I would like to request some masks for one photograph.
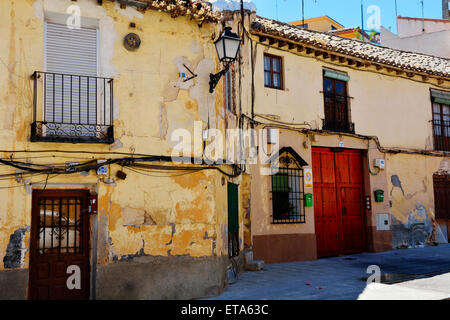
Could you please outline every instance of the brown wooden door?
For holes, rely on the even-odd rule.
[[[30,282],[29,295],[30,299],[43,300],[78,300],[89,299],[90,288],[89,251],[89,216],[88,212],[89,192],[85,190],[50,190],[46,191],[37,190],[33,192],[32,215],[32,222],[30,254]]]
[[[354,150],[345,150],[341,152],[335,152],[328,148],[313,148],[314,189],[315,213],[315,224],[318,253],[318,257],[325,257],[362,252],[365,248],[363,196],[362,152]]]

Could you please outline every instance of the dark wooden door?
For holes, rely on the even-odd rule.
[[[328,148],[313,148],[314,189],[315,213],[315,224],[318,253],[318,257],[325,257],[362,252],[365,248],[363,196],[362,152],[354,150],[345,150],[337,153]]]
[[[239,255],[239,194],[239,186],[232,183],[228,183],[227,193],[228,197],[228,229],[229,251],[229,256],[234,257]]]
[[[435,218],[440,225],[444,225],[446,229],[447,233],[448,241],[450,241],[450,175],[440,175],[436,174],[433,178],[434,178],[434,186],[435,208]]]
[[[32,223],[30,253],[30,279],[29,298],[37,300],[78,300],[89,299],[90,288],[89,251],[89,216],[88,212],[89,192],[85,190],[50,190],[46,191],[34,190],[33,194],[32,213]]]

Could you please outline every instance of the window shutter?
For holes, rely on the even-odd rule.
[[[238,233],[239,231],[239,200],[238,185],[230,183],[228,183],[228,232],[233,233]]]
[[[76,29],[70,29],[65,25],[56,24],[46,22],[46,64],[47,72],[61,73],[77,75],[93,76],[97,76],[97,30],[84,28]]]
[[[50,123],[63,124],[97,124],[97,117],[98,82],[96,78],[88,78],[97,76],[97,30],[88,28],[70,29],[66,25],[47,22],[45,26],[45,52],[46,64],[45,89],[46,93],[45,110],[45,121]],[[69,131],[71,127],[63,125],[62,130]]]
[[[333,70],[329,69],[325,69],[323,70],[324,74],[324,78],[325,77],[329,78],[346,82],[350,82],[350,78],[346,73]]]
[[[450,92],[440,91],[432,89],[431,90],[431,94],[433,101],[433,102],[438,103],[450,105]]]

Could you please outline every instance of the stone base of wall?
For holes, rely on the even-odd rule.
[[[379,231],[376,227],[372,226],[373,227],[367,227],[368,239],[368,244],[367,249],[372,252],[381,252],[393,250],[393,242],[392,231]]]
[[[317,260],[317,247],[315,234],[286,234],[284,235],[265,235],[253,236],[253,252],[255,260],[264,260],[266,264],[289,262]]]
[[[213,297],[221,294],[227,285],[227,267],[229,263],[228,257],[195,258],[185,257],[144,257],[136,258],[128,262],[119,262],[97,267],[96,299],[101,300],[117,299],[122,300],[184,300]]]
[[[19,270],[10,270],[0,271],[0,300],[23,300],[27,299],[27,290],[28,286],[29,274],[28,269],[23,269]]]

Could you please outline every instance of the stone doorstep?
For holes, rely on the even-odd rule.
[[[263,270],[265,265],[264,261],[260,260],[254,260],[253,253],[253,251],[252,250],[246,250],[245,252],[244,250],[245,266],[245,270],[248,271],[261,271]]]
[[[264,265],[265,265],[264,261],[260,260],[254,260],[249,263],[246,264],[245,269],[248,271],[261,271],[264,269]]]

